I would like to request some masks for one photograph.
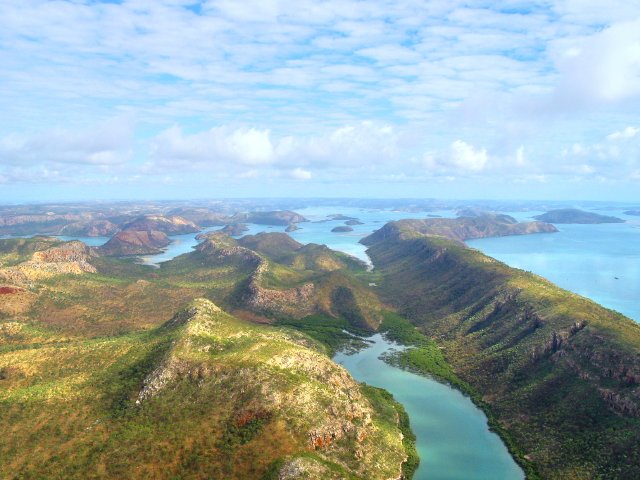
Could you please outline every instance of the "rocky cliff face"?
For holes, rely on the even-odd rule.
[[[21,284],[34,280],[45,279],[56,275],[69,274],[95,273],[97,269],[89,262],[95,255],[92,250],[80,241],[73,241],[33,253],[31,260],[26,261],[17,265],[0,269],[0,278],[12,283]]]

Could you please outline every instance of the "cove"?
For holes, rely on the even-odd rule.
[[[474,405],[469,398],[453,388],[429,378],[414,374],[389,365],[378,357],[385,352],[399,346],[385,340],[379,333],[369,338],[370,346],[354,354],[338,352],[333,360],[345,367],[356,380],[388,390],[405,408],[409,416],[412,428],[417,438],[417,448],[420,459],[420,465],[414,477],[415,480],[513,480],[524,479],[524,473],[512,458],[499,437],[488,429],[487,420],[483,412]]]

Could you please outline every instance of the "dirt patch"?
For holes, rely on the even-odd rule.
[[[18,287],[6,286],[0,286],[0,295],[7,295],[16,294],[20,293],[24,291],[24,289]]]

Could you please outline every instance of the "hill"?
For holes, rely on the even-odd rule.
[[[421,220],[406,219],[387,223],[381,228],[361,241],[365,246],[384,240],[396,240],[425,235],[431,235],[443,237],[462,243],[464,240],[498,236],[519,235],[538,233],[552,233],[558,230],[552,225],[541,222],[527,222],[519,223],[514,218],[507,215],[493,214],[483,214],[478,216],[451,219],[447,218],[432,218]]]
[[[97,248],[97,250],[101,255],[116,256],[150,255],[160,253],[162,249],[170,244],[170,240],[164,232],[153,230],[123,230],[114,235],[107,243]]]
[[[512,268],[448,238],[424,235],[424,221],[390,223],[366,239],[382,299],[395,307],[441,348],[460,381],[456,382],[484,407],[517,456],[533,461],[543,477],[551,479],[588,478],[640,478],[640,452],[637,447],[640,436],[640,325],[589,300],[561,289],[540,277]],[[443,368],[431,372],[440,376]]]
[[[186,234],[199,232],[201,228],[191,221],[179,216],[145,215],[125,224],[121,230],[136,231],[158,231],[170,235]]]
[[[398,420],[403,413],[399,405],[376,390],[358,385],[343,368],[330,361],[319,344],[292,330],[250,324],[230,316],[209,301],[199,298],[177,313],[170,321],[150,331],[112,337],[66,339],[58,335],[54,342],[36,343],[26,348],[15,343],[15,335],[34,336],[34,329],[21,322],[0,323],[0,404],[2,411],[0,429],[13,432],[0,443],[0,476],[4,478],[86,478],[94,475],[104,478],[218,478],[241,479],[279,478],[352,478],[383,479],[399,477],[406,455]]]
[[[577,209],[558,209],[556,210],[552,210],[544,214],[535,216],[534,218],[545,222],[561,224],[590,224],[613,223],[624,223],[625,220],[616,217],[603,215],[584,211]]]

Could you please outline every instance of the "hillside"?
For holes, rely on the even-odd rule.
[[[374,389],[358,385],[343,368],[330,361],[319,344],[292,330],[250,324],[231,317],[208,300],[200,299],[190,303],[166,323],[150,331],[112,337],[68,338],[50,331],[51,342],[35,343],[25,348],[15,337],[22,336],[23,340],[43,333],[20,321],[0,323],[0,407],[0,429],[13,433],[0,442],[0,478],[85,478],[94,475],[104,478],[215,478],[246,479],[275,478],[348,478],[379,479],[398,478],[406,455],[398,422],[402,408]]]
[[[366,239],[382,299],[393,305],[441,348],[459,378],[469,386],[469,391],[513,440],[520,455],[533,461],[544,478],[555,479],[590,478],[640,478],[640,454],[637,448],[640,436],[640,326],[629,319],[558,287],[539,277],[507,266],[455,241],[422,234],[423,221],[389,224]]]
[[[545,222],[561,224],[590,224],[613,223],[624,223],[624,220],[616,217],[598,214],[577,209],[559,209],[555,210],[552,210],[544,214],[535,216],[534,218]]]
[[[453,219],[445,218],[432,218],[421,220],[401,220],[387,223],[381,228],[369,236],[362,239],[361,243],[368,245],[387,239],[403,239],[418,235],[434,235],[447,238],[461,243],[466,240],[489,237],[513,235],[521,235],[537,233],[552,233],[558,230],[552,225],[541,222],[518,222],[513,218],[507,215],[484,214],[479,216],[467,217],[461,217]]]
[[[159,231],[169,235],[174,235],[200,232],[201,228],[193,222],[182,217],[177,216],[149,215],[145,215],[125,224],[121,229],[131,231]]]
[[[163,248],[169,245],[170,241],[167,235],[163,232],[155,230],[123,230],[114,235],[107,243],[97,248],[97,250],[101,255],[116,256],[148,255],[160,253]]]

